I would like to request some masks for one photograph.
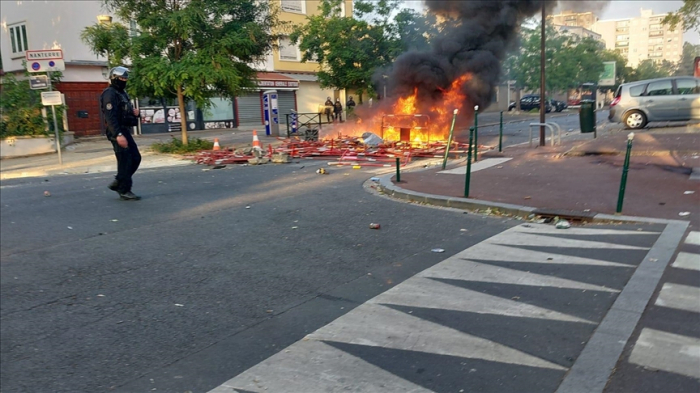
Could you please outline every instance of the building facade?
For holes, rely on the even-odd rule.
[[[574,26],[558,25],[553,26],[562,34],[573,35],[578,37],[582,39],[585,38],[590,38],[600,42],[604,42],[601,35],[593,31],[588,29],[581,26]]]
[[[652,10],[642,9],[639,17],[625,19],[599,20],[592,12],[582,13],[565,12],[549,17],[553,24],[570,28],[576,26],[590,30],[600,36],[605,44],[607,49],[619,51],[627,60],[628,66],[635,67],[641,62],[648,59],[658,62],[665,60],[676,63],[681,60],[683,43],[683,29],[680,25],[673,31],[661,22],[667,14],[654,14]]]
[[[0,49],[3,61],[3,71],[21,76],[24,71],[24,62],[26,50],[62,49],[66,67],[60,84],[55,87],[65,95],[67,108],[68,128],[78,136],[97,135],[102,131],[98,98],[107,83],[106,76],[108,71],[106,59],[96,55],[80,40],[80,35],[85,27],[117,18],[108,14],[100,0],[69,1],[0,1],[0,13],[2,22]],[[316,74],[320,66],[314,62],[301,63],[301,54],[298,47],[283,39],[278,50],[273,51],[263,63],[253,65],[260,71],[257,76],[259,89],[231,100],[223,98],[212,99],[212,108],[203,111],[192,107],[187,109],[187,125],[191,129],[227,128],[242,125],[263,125],[262,100],[263,91],[278,90],[280,120],[285,122],[285,115],[293,110],[300,112],[316,112],[327,96],[344,99],[344,92],[320,89]],[[163,132],[179,130],[180,113],[176,103],[154,98],[138,98],[137,102],[142,111],[142,132]],[[269,0],[273,6],[281,8],[280,19],[298,24],[304,22],[306,17],[318,13],[320,0]],[[352,0],[345,0],[340,11],[342,15],[352,16]],[[136,27],[127,22],[125,26]]]
[[[598,21],[592,26],[592,30],[600,34],[605,42],[607,49],[618,51],[627,58],[629,66],[635,67],[644,60],[649,59],[659,62],[663,60],[667,60],[676,63],[681,60],[683,44],[683,29],[680,25],[674,30],[661,23],[666,14],[653,14],[653,10],[646,10],[642,9],[640,17],[625,19]]]

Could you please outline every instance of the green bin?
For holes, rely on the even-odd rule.
[[[582,101],[580,107],[579,111],[580,125],[581,133],[590,133],[595,131],[596,124],[596,120],[594,108],[594,102],[590,101]]]

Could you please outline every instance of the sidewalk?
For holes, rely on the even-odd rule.
[[[111,143],[103,136],[78,138],[74,143],[65,147],[62,151],[62,165],[59,165],[57,153],[34,156],[0,159],[0,180],[28,177],[55,176],[53,175],[111,172],[116,172],[116,161]],[[138,135],[134,137],[142,156],[142,162],[139,169],[184,165],[189,165],[194,162],[177,155],[158,154],[150,151],[149,147],[156,142],[163,142],[175,137],[180,137],[180,132],[172,133]],[[257,130],[262,143],[266,145],[277,140],[264,135],[264,127],[247,126],[242,128],[193,131],[188,132],[189,138],[198,138],[212,141],[217,137],[222,147],[230,146],[243,147],[252,145],[252,130]]]
[[[385,192],[401,198],[440,205],[448,205],[474,209],[485,209],[489,207],[506,211],[521,208],[521,214],[529,211],[537,214],[582,217],[592,217],[596,214],[615,214],[622,173],[628,130],[616,130],[594,138],[590,136],[563,139],[561,146],[530,147],[526,144],[507,148],[501,153],[493,150],[479,154],[479,162],[472,164],[469,199],[465,199],[466,159],[451,163],[443,172],[440,165],[417,170],[407,170],[401,173],[401,183],[395,183],[395,175],[384,179]],[[690,221],[692,225],[700,225],[700,181],[690,178],[700,176],[700,127],[696,125],[687,127],[665,127],[646,129],[635,133],[622,213],[627,216],[647,217]]]

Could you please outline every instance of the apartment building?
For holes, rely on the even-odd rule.
[[[101,127],[98,97],[107,84],[106,76],[108,71],[106,59],[96,55],[80,40],[80,34],[84,28],[97,23],[113,20],[119,22],[114,16],[108,15],[100,0],[75,0],[71,1],[0,1],[0,15],[2,26],[0,33],[0,51],[3,61],[3,71],[21,76],[24,72],[23,61],[27,50],[62,49],[66,67],[60,84],[54,87],[64,93],[68,110],[68,127],[78,136],[101,134]],[[320,88],[316,76],[319,65],[315,63],[302,63],[299,48],[282,40],[279,49],[270,54],[264,63],[254,65],[260,71],[257,76],[259,90],[231,100],[223,98],[212,99],[213,107],[206,112],[190,106],[185,114],[190,129],[233,127],[244,124],[263,125],[262,91],[273,89],[279,92],[279,110],[282,122],[292,109],[302,112],[315,112],[327,96],[344,99],[344,93]],[[176,103],[156,98],[138,97],[137,102],[142,111],[142,123],[140,129],[145,133],[179,130],[180,113]],[[268,0],[281,9],[280,20],[303,23],[306,17],[317,13],[320,0]],[[350,16],[352,12],[352,0],[345,0],[340,13]],[[121,23],[136,29],[132,23]]]
[[[588,29],[581,26],[554,25],[554,26],[561,34],[573,35],[578,37],[582,39],[585,38],[589,38],[593,39],[602,43],[603,40],[601,35],[593,31]]]
[[[586,29],[591,29],[591,26],[599,20],[592,12],[576,13],[572,11],[563,11],[561,14],[553,15],[546,17],[553,25],[558,26],[578,26],[582,27]]]
[[[667,14],[653,14],[653,10],[646,10],[642,9],[640,17],[612,20],[599,20],[590,28],[601,35],[606,44],[606,48],[612,50],[618,50],[627,58],[629,66],[636,67],[642,60],[651,59],[658,62],[665,60],[676,62],[680,61],[682,55],[683,39],[683,29],[680,25],[673,31],[661,22]]]
[[[617,50],[626,57],[629,66],[635,67],[643,60],[650,59],[657,61],[667,60],[673,62],[679,62],[682,56],[683,38],[683,27],[679,26],[673,31],[661,23],[666,14],[654,14],[652,10],[641,9],[640,16],[634,18],[607,20],[599,20],[592,12],[582,13],[564,12],[558,15],[553,15],[549,17],[553,24],[561,26],[578,26],[592,31],[600,35],[608,50]]]

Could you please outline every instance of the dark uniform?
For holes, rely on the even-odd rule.
[[[139,199],[131,192],[132,184],[132,177],[140,165],[141,156],[137,146],[131,134],[131,129],[138,124],[139,118],[133,114],[133,109],[128,96],[122,87],[126,85],[112,82],[111,86],[104,90],[100,98],[100,104],[106,129],[106,136],[112,143],[117,161],[117,174],[114,182],[108,187],[119,194],[122,199]],[[122,134],[128,142],[128,147],[124,148],[119,145],[116,138]]]

